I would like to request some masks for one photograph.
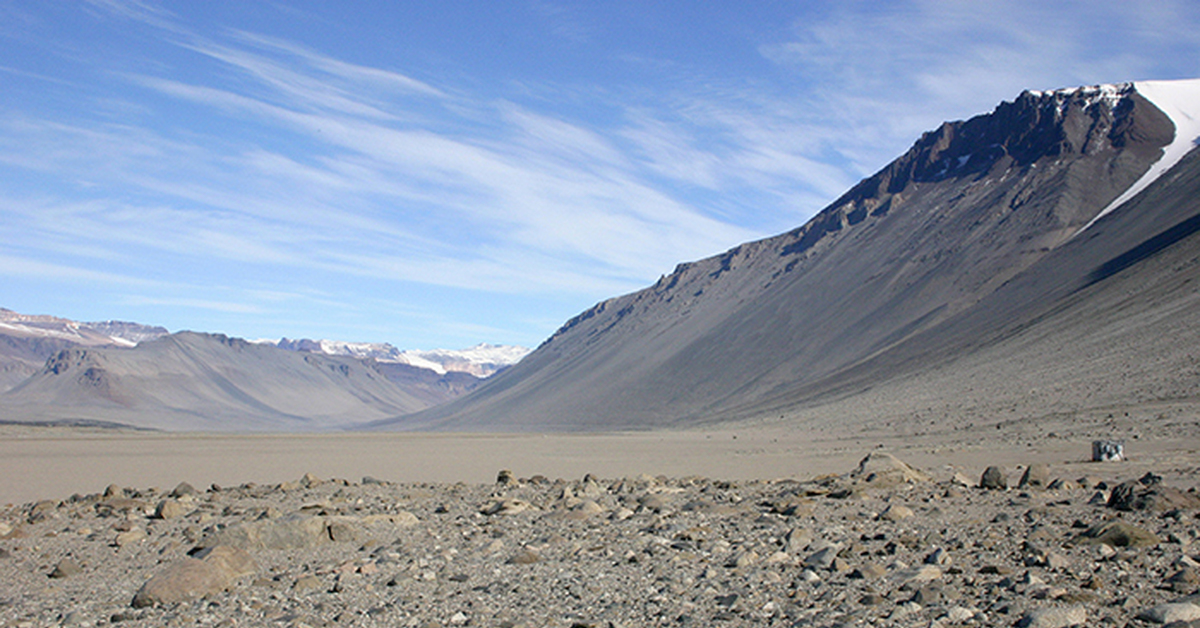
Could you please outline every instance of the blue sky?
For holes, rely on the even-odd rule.
[[[1120,81],[1200,77],[1200,7],[1192,2],[552,2],[548,1],[158,2],[152,0],[0,1],[0,307],[85,320],[119,319],[254,338],[283,336],[390,342],[402,348],[461,348],[481,342],[535,346],[570,317],[602,299],[645,287],[674,266],[798,226],[854,183],[900,154],[926,129],[988,111],[1025,90]]]

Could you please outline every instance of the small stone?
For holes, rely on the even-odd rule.
[[[323,583],[315,576],[311,574],[306,574],[295,581],[292,588],[295,592],[300,593],[306,592],[312,590],[321,588]]]
[[[189,495],[195,495],[199,493],[193,486],[186,482],[181,482],[167,495],[170,497],[177,498]]]
[[[859,603],[866,606],[876,606],[886,601],[885,597],[876,593],[868,593],[859,598]]]
[[[1019,482],[1018,487],[1022,489],[1028,488],[1043,489],[1047,488],[1050,482],[1050,470],[1048,465],[1044,464],[1032,464],[1027,467]]]
[[[974,618],[977,613],[975,610],[959,606],[953,606],[947,613],[945,617],[950,623],[965,623]]]
[[[937,548],[924,559],[925,564],[944,566],[951,564],[952,558],[950,554],[943,548]]]
[[[886,575],[887,571],[885,567],[871,563],[866,563],[854,569],[848,576],[853,579],[874,579]]]
[[[891,504],[879,515],[878,519],[895,522],[910,518],[914,516],[914,512],[909,508],[903,505],[897,504]]]
[[[809,555],[804,561],[804,565],[810,567],[818,569],[827,569],[831,567],[841,548],[840,545],[833,544],[829,544]]]
[[[943,573],[941,569],[934,565],[923,565],[902,570],[894,574],[895,579],[902,584],[925,582],[941,579]]]
[[[188,511],[188,507],[176,500],[172,499],[160,501],[155,510],[154,518],[167,520],[177,518],[185,515]]]
[[[1002,468],[995,466],[990,466],[983,473],[979,484],[980,488],[991,490],[1003,490],[1007,489],[1007,478]]]
[[[793,528],[784,535],[785,549],[789,554],[798,554],[808,548],[814,539],[813,535],[808,530],[800,528]]]
[[[1069,567],[1070,563],[1068,558],[1060,554],[1052,552],[1047,552],[1043,557],[1042,564],[1047,568],[1053,570],[1061,570]]]
[[[71,559],[64,559],[55,566],[54,570],[50,572],[49,577],[56,579],[65,578],[82,573],[82,567],[75,561]]]
[[[526,501],[514,498],[506,498],[493,500],[484,506],[481,510],[482,514],[490,516],[497,515],[513,515],[538,510],[536,506]]]
[[[751,566],[759,562],[760,556],[752,550],[746,550],[737,554],[728,562],[727,567],[736,568],[743,568]]]
[[[1078,626],[1085,625],[1087,621],[1087,612],[1083,606],[1072,606],[1070,607],[1046,607],[1033,610],[1024,615],[1017,624],[1018,628],[1067,628],[1071,626]]]
[[[117,547],[125,547],[145,540],[147,536],[146,532],[140,528],[135,527],[130,530],[117,534],[114,542]]]
[[[510,564],[521,565],[528,565],[540,562],[541,558],[537,552],[528,548],[524,548],[511,557],[508,561]]]

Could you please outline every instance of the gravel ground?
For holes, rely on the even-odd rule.
[[[168,489],[110,487],[104,493],[24,504],[0,511],[0,626],[553,626],[1138,626],[1200,619],[1200,566],[1200,524],[1195,469],[1129,479],[1120,463],[1095,465],[1095,476],[1063,478],[1044,465],[1000,469],[1003,488],[987,489],[952,468],[919,471],[886,454],[874,453],[851,472],[803,481],[726,481],[703,478],[548,479],[500,473],[495,484],[398,484],[366,478],[357,482],[306,477],[282,484]]]

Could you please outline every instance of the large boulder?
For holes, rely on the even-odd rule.
[[[1136,480],[1130,480],[1114,487],[1107,503],[1108,507],[1123,511],[1144,510],[1159,512],[1176,509],[1183,510],[1193,510],[1200,509],[1200,497],[1176,488],[1155,483],[1147,486]]]
[[[204,550],[193,557],[185,557],[169,564],[145,583],[135,595],[131,603],[136,608],[189,601],[226,590],[240,577],[254,573],[257,569],[253,560],[243,549],[225,545],[219,545]]]
[[[1104,544],[1113,547],[1128,547],[1132,548],[1158,545],[1161,541],[1156,535],[1145,529],[1118,519],[1098,523],[1077,536],[1077,542],[1084,544]]]
[[[908,483],[926,482],[930,480],[929,476],[886,452],[875,451],[869,454],[861,460],[856,470],[850,473],[850,477],[855,481],[873,486],[884,487]]]
[[[220,532],[205,543],[210,546],[227,545],[245,549],[305,549],[332,541],[326,518],[296,514],[292,514],[276,519],[267,519],[234,525]]]

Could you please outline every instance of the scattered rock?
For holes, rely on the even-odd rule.
[[[1156,535],[1138,526],[1117,519],[1100,523],[1089,528],[1077,538],[1080,543],[1087,544],[1102,544],[1113,547],[1127,547],[1132,548],[1158,545],[1161,541]]]
[[[62,559],[49,574],[50,578],[58,579],[65,578],[82,573],[83,569],[77,562],[71,559]]]
[[[1030,464],[1026,469],[1019,482],[1018,488],[1023,489],[1028,488],[1043,489],[1048,488],[1050,481],[1050,470],[1047,464]]]
[[[168,497],[177,498],[198,494],[198,491],[193,486],[186,482],[181,482],[169,493]]]
[[[983,473],[979,484],[980,488],[991,490],[1003,490],[1007,489],[1007,477],[1002,468],[995,466],[989,466]]]
[[[188,507],[176,500],[172,499],[168,499],[159,502],[155,510],[154,517],[158,519],[174,519],[185,515],[189,511]]]
[[[482,513],[489,516],[496,515],[512,515],[539,510],[536,506],[524,500],[513,498],[507,498],[503,499],[497,499],[490,502],[481,509]]]
[[[113,543],[119,547],[126,547],[140,542],[146,539],[147,535],[145,531],[139,527],[135,527],[131,529],[117,534]]]
[[[529,548],[523,548],[509,559],[508,562],[515,565],[528,565],[540,562],[541,561],[541,557],[539,553]]]
[[[913,517],[915,513],[908,507],[898,504],[891,504],[879,515],[879,519],[889,521],[899,521]]]

